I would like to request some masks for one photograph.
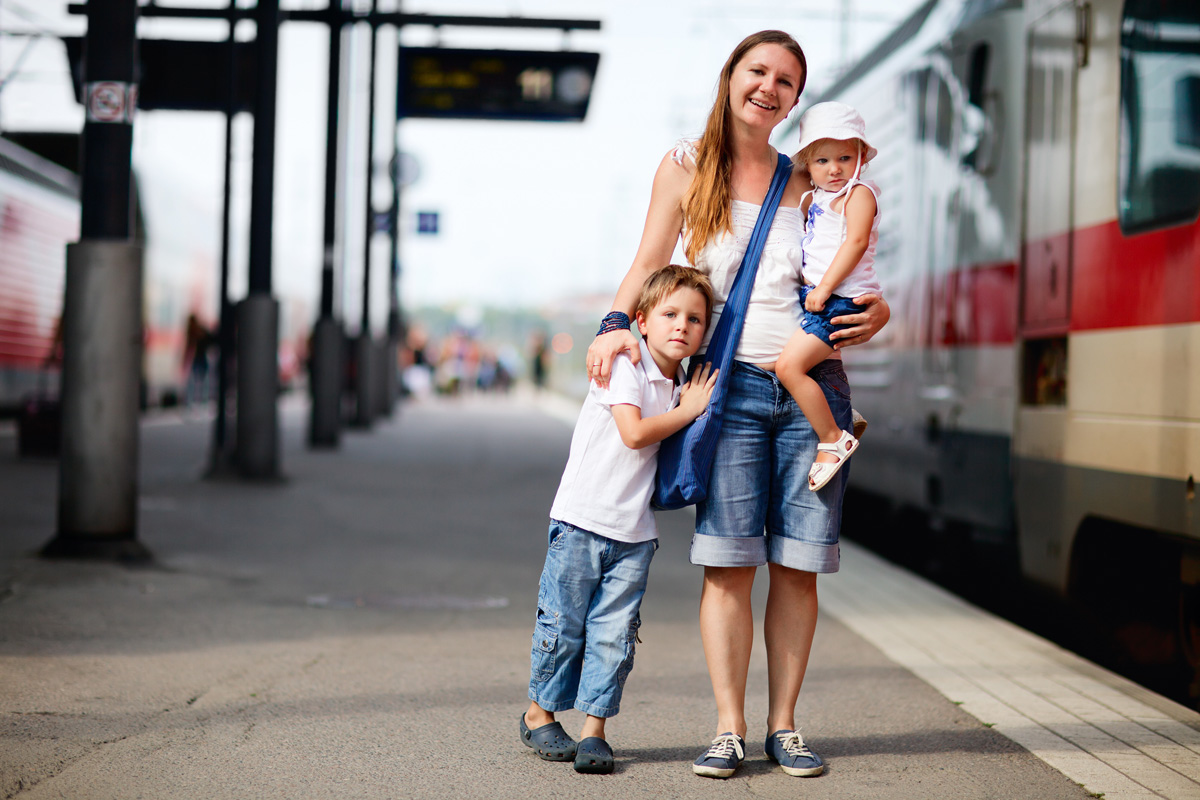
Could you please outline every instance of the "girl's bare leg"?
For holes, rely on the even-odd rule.
[[[744,737],[747,729],[744,711],[746,686],[753,636],[751,593],[756,567],[705,567],[700,610],[700,626],[703,645],[718,712],[717,734],[731,732]]]
[[[770,582],[764,626],[767,655],[769,692],[768,735],[780,730],[795,730],[795,708],[806,671],[816,625],[818,606],[816,574],[793,569],[772,563],[769,567]]]
[[[837,442],[842,432],[833,417],[823,391],[818,383],[807,375],[808,371],[823,361],[832,353],[833,349],[816,336],[797,330],[790,339],[776,364],[776,374],[793,397],[822,443],[830,444]],[[834,463],[838,460],[836,454],[819,452],[815,460],[819,463]]]

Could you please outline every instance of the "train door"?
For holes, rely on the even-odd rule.
[[[1021,276],[1021,331],[1027,339],[1065,335],[1070,312],[1070,290],[1072,265],[1073,187],[1076,63],[1075,47],[1077,14],[1074,2],[1062,3],[1033,23],[1029,31],[1026,91],[1026,149]]]

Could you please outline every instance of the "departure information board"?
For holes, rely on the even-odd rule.
[[[528,51],[401,47],[397,117],[543,121],[582,121],[585,117],[599,61],[599,53],[559,51]]]

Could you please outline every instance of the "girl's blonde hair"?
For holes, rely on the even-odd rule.
[[[792,159],[796,169],[801,169],[807,166],[817,148],[828,142],[845,141],[853,142],[857,148],[861,164],[860,171],[866,168],[867,164],[866,156],[868,152],[868,145],[862,140],[858,138],[843,140],[825,138],[814,141],[794,155]]]
[[[732,230],[731,193],[732,155],[730,141],[730,83],[735,66],[754,48],[763,44],[774,44],[784,47],[798,59],[801,69],[797,91],[797,98],[803,90],[808,72],[803,50],[792,36],[783,31],[767,30],[747,36],[731,53],[720,74],[716,99],[708,117],[704,133],[697,146],[695,173],[683,199],[684,229],[686,233],[684,252],[689,261],[694,264],[704,246],[721,232]]]

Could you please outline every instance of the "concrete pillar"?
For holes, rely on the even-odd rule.
[[[355,387],[356,409],[353,421],[354,426],[360,428],[369,428],[373,423],[375,416],[374,399],[376,395],[374,388],[377,373],[377,369],[372,337],[369,332],[362,332],[355,341],[356,383]]]
[[[142,356],[142,247],[128,241],[83,241],[67,246],[67,270],[63,317],[62,428],[57,536],[41,551],[47,556],[143,560],[150,555],[137,540],[139,385]]]
[[[277,399],[279,393],[278,358],[279,302],[272,297],[264,294],[251,294],[239,304],[237,336],[237,451],[238,471],[244,478],[267,479],[279,477],[279,441]]]
[[[315,324],[312,337],[311,353],[310,390],[312,403],[309,436],[309,446],[331,448],[339,445],[341,425],[341,399],[343,380],[343,333],[340,325],[333,317],[321,317]]]

